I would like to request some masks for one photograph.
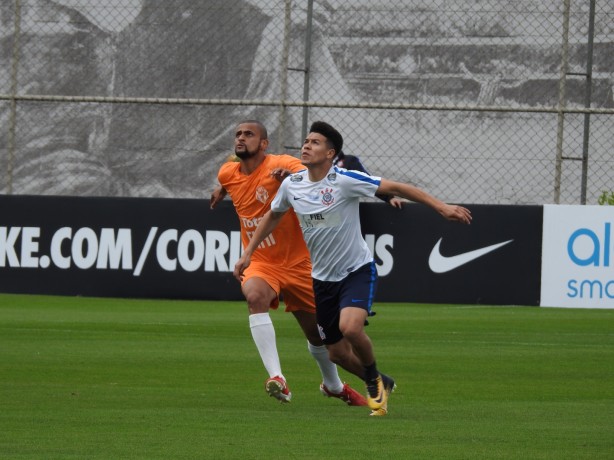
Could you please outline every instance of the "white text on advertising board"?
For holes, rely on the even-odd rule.
[[[0,268],[30,268],[45,269],[52,267],[63,269],[75,268],[85,270],[93,269],[102,270],[110,269],[130,271],[135,276],[140,276],[147,263],[153,263],[168,272],[180,271],[193,272],[200,270],[207,272],[231,272],[242,251],[239,231],[224,232],[216,230],[201,231],[194,229],[181,230],[151,227],[144,242],[134,241],[132,228],[105,228],[95,229],[88,227],[75,228],[62,227],[54,231],[48,247],[41,247],[41,227],[0,227]],[[364,235],[368,245],[378,260],[378,271],[381,277],[389,274],[393,266],[393,258],[390,251],[393,246],[393,235]]]

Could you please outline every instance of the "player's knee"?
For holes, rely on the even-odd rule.
[[[344,337],[351,343],[356,339],[362,336],[364,330],[363,325],[355,323],[350,323],[343,325],[340,329]]]
[[[263,313],[268,312],[270,304],[270,300],[262,293],[255,291],[245,293],[245,296],[249,312],[252,314]]]

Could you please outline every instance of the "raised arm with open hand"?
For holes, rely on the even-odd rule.
[[[471,212],[466,208],[456,205],[452,205],[445,203],[422,190],[412,185],[389,180],[385,179],[381,179],[380,185],[377,192],[391,195],[400,196],[409,200],[427,205],[435,210],[445,218],[449,220],[456,221],[470,225],[472,219]]]

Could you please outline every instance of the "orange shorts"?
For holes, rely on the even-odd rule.
[[[282,266],[282,265],[256,261],[252,261],[250,265],[244,272],[243,284],[252,277],[261,278],[266,281],[273,290],[277,293],[277,297],[269,307],[273,309],[277,309],[279,305],[279,299],[282,298],[286,307],[284,311],[289,312],[300,310],[304,310],[315,314],[315,305],[312,280],[311,275],[311,263],[307,258],[306,260],[291,267]]]

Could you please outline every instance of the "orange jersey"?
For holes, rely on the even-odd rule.
[[[241,162],[226,162],[219,170],[218,179],[223,188],[227,191],[232,200],[240,222],[241,235],[243,247],[246,247],[258,224],[264,215],[270,208],[270,204],[279,189],[280,182],[271,176],[271,171],[276,168],[284,168],[294,172],[304,169],[299,159],[285,154],[276,155],[268,153],[261,164],[255,171],[248,175],[243,174],[240,170]],[[269,235],[252,255],[252,261],[260,261],[283,266],[292,266],[310,257],[295,213],[291,208],[282,219],[273,232]]]

